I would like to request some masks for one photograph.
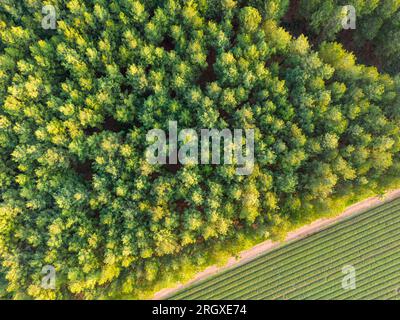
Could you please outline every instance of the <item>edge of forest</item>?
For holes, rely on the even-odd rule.
[[[330,217],[320,218],[312,222],[289,232],[284,241],[278,241],[268,240],[260,243],[249,249],[241,251],[237,257],[230,257],[225,265],[220,266],[216,265],[210,266],[198,273],[190,280],[184,283],[179,283],[173,287],[163,289],[155,293],[152,299],[157,300],[166,299],[179,291],[189,287],[219,273],[238,266],[245,264],[278,247],[310,236],[346,219],[365,212],[386,203],[394,200],[400,197],[400,188],[388,192],[382,196],[378,196],[370,197],[366,199],[349,206],[343,211],[337,215]]]

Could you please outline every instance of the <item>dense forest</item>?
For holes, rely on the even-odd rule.
[[[267,239],[282,239],[289,229],[330,212],[351,196],[382,192],[389,186],[400,184],[400,0],[299,0],[51,0],[1,0],[0,8],[0,297],[20,299],[45,299],[142,298],[161,288],[186,279],[202,268],[222,260],[245,246]],[[146,160],[147,132],[155,128],[168,130],[168,121],[177,121],[181,128],[242,128],[255,130],[255,168],[250,176],[235,175],[235,165],[151,165]],[[341,30],[342,5],[353,4],[357,11],[357,29]],[[54,266],[57,274],[56,290],[41,288],[42,269],[46,265]],[[43,29],[43,5],[54,5],[57,15],[56,29]]]
[[[399,73],[400,67],[400,0],[354,0],[350,1],[344,0],[297,0],[292,2],[291,12],[288,16],[285,25],[296,34],[306,33],[314,43],[320,43],[327,40],[332,41],[336,40],[344,44],[346,48],[356,53],[360,62],[374,65],[381,71],[393,74]],[[351,4],[355,9],[356,17],[355,25],[356,29],[352,31],[344,30],[341,22],[348,12],[344,7]]]

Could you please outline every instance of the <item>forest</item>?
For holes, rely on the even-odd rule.
[[[1,0],[0,5],[0,298],[25,299],[73,299],[146,298],[156,291],[192,277],[194,273],[238,253],[241,249],[268,239],[282,239],[293,228],[334,212],[344,203],[400,184],[400,0],[48,0]],[[255,133],[254,167],[251,175],[236,175],[236,165],[152,164],[146,161],[147,133],[154,128],[168,131],[169,121],[177,121],[179,128],[210,129],[253,129]],[[342,30],[343,6],[350,4],[356,8],[357,25],[355,30]],[[50,290],[41,287],[42,268],[47,265],[54,266],[56,273],[56,289]],[[57,28],[43,29],[43,5],[55,6]]]

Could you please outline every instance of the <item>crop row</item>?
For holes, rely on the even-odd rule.
[[[319,246],[324,242],[316,243],[316,241],[327,238],[333,234],[336,234],[343,229],[350,228],[353,226],[360,228],[365,224],[371,223],[371,215],[376,220],[380,219],[381,216],[388,214],[391,210],[395,211],[400,210],[400,200],[397,200],[390,202],[369,211],[347,219],[339,223],[329,227],[323,231],[300,241],[292,242],[256,259],[250,263],[244,265],[233,269],[228,270],[197,284],[191,288],[190,295],[199,292],[203,292],[208,287],[213,287],[213,290],[218,283],[224,283],[227,279],[232,278],[237,275],[242,275],[243,271],[254,269],[255,267],[264,265],[265,261],[274,259],[280,256],[287,257],[291,251],[295,251],[299,247],[301,247],[309,243]],[[189,291],[185,291],[180,294],[174,296],[174,298],[178,298],[183,294],[187,299]]]
[[[227,271],[181,292],[170,298],[175,299],[258,299],[274,298],[278,299],[319,298],[340,298],[340,294],[344,294],[339,282],[343,275],[340,268],[346,264],[356,265],[359,273],[359,285],[375,289],[374,285],[378,287],[380,283],[366,284],[367,279],[374,275],[374,279],[382,279],[379,271],[384,267],[383,263],[396,264],[392,257],[397,257],[400,250],[400,199],[386,204],[364,213],[345,220],[305,239],[289,243],[249,263]],[[394,296],[389,291],[387,295]]]
[[[342,247],[351,240],[350,244],[354,244],[355,241],[363,238],[371,233],[376,234],[377,231],[387,230],[387,224],[393,224],[396,219],[393,219],[399,209],[398,203],[391,203],[387,206],[384,206],[386,210],[373,210],[377,215],[365,220],[361,223],[354,223],[347,226],[347,231],[340,234],[331,233],[331,237],[320,237],[322,243],[317,241],[313,242],[309,242],[312,248],[304,244],[304,240],[297,242],[302,243],[301,250],[295,250],[295,254],[291,255],[284,250],[280,250],[280,259],[269,259],[269,261],[259,261],[254,265],[246,269],[241,267],[237,268],[235,274],[230,274],[228,278],[222,279],[216,279],[218,284],[214,285],[212,280],[206,287],[202,286],[190,294],[184,297],[194,299],[203,297],[214,298],[213,294],[220,288],[229,286],[231,282],[237,282],[235,275],[240,273],[240,279],[248,284],[249,279],[245,276],[252,273],[256,276],[259,275],[260,270],[263,274],[277,270],[282,271],[282,269],[277,267],[281,261],[290,266],[292,261],[298,261],[306,252],[308,257],[314,257],[319,255],[327,248],[326,254],[332,253],[333,249]],[[289,245],[285,248],[291,249]],[[269,255],[265,257],[271,258]],[[197,291],[199,294],[195,295]]]
[[[356,269],[356,282],[358,287],[362,287],[364,280],[368,280],[372,274],[376,274],[384,270],[389,270],[400,263],[400,244],[397,244],[397,247],[388,247],[380,254],[369,257],[363,261],[353,265]],[[313,286],[307,287],[305,291],[298,290],[292,295],[287,295],[288,298],[293,299],[336,299],[339,295],[343,293],[343,289],[341,283],[344,276],[340,269],[330,276],[328,281],[318,283],[317,286]],[[392,251],[396,251],[395,255]]]
[[[297,241],[297,243],[302,243],[301,250],[293,251],[290,245],[283,248],[284,249],[288,249],[295,252],[295,255],[290,255],[290,253],[285,250],[279,250],[278,259],[273,259],[270,254],[263,257],[268,259],[268,261],[263,261],[257,260],[253,262],[249,269],[248,264],[238,268],[234,269],[237,272],[229,274],[228,278],[222,276],[216,279],[213,279],[208,282],[206,287],[200,286],[194,288],[190,295],[186,295],[185,299],[189,298],[193,299],[200,298],[195,294],[198,293],[202,296],[207,294],[208,288],[214,293],[218,288],[229,285],[229,280],[233,282],[236,280],[235,274],[240,274],[241,278],[247,274],[252,272],[256,272],[261,269],[265,270],[269,260],[276,266],[280,261],[290,259],[297,260],[297,256],[302,256],[304,252],[309,256],[313,249],[317,253],[324,249],[322,248],[331,246],[332,238],[320,237],[320,239],[323,239],[322,243],[314,242],[308,242],[311,244],[311,248],[304,245],[305,241]],[[396,202],[393,206],[384,206],[388,211],[384,210],[380,211],[374,210],[378,214],[368,220],[349,226],[346,233],[342,233],[337,236],[337,233],[331,233],[330,235],[335,237],[334,241],[337,245],[341,245],[338,238],[342,238],[348,239],[348,231],[353,231],[361,229],[366,225],[369,229],[374,227],[373,221],[380,225],[391,219],[391,215],[389,211],[399,211],[400,209]],[[382,220],[382,215],[386,219]],[[216,284],[213,280],[217,280]],[[325,243],[325,246],[321,245]]]
[[[263,295],[263,298],[273,298],[290,287],[294,287],[296,288],[303,283],[303,286],[310,285],[311,282],[319,280],[318,276],[322,275],[322,278],[328,272],[332,270],[341,270],[342,266],[351,262],[356,261],[364,256],[375,255],[388,245],[386,241],[383,243],[378,243],[371,241],[366,241],[361,248],[359,243],[352,244],[352,248],[343,247],[343,251],[334,253],[335,254],[320,262],[313,264],[314,261],[310,261],[306,266],[310,265],[312,268],[303,273],[301,271],[293,274],[289,279],[285,279],[285,274],[281,282],[280,280],[272,289],[269,285],[263,293],[268,292],[269,296]],[[393,236],[397,236],[400,226],[399,224],[387,235],[385,240],[391,240]],[[400,246],[400,237],[394,241],[393,246]],[[376,238],[378,238],[384,233],[380,233]],[[276,287],[280,291],[273,291]],[[303,264],[301,260],[299,264]],[[251,295],[249,298],[253,298]]]
[[[268,287],[271,292],[276,287],[282,288],[288,281],[298,281],[301,274],[304,277],[308,277],[308,275],[317,273],[327,266],[331,267],[338,255],[332,255],[328,251],[324,255],[315,257],[316,258],[308,261],[308,256],[304,259],[294,260],[295,268],[288,269],[284,267],[275,269],[278,271],[278,277],[273,274],[268,274],[268,282],[264,275],[259,276],[257,279],[251,279],[245,278],[246,282],[245,282],[248,287],[253,286],[252,290],[256,289],[258,283]],[[347,256],[352,257],[354,249],[359,251],[360,247],[353,243],[348,243],[347,246],[342,247]],[[373,248],[370,243],[366,243],[363,248],[366,250],[372,250]],[[376,234],[378,238],[382,233],[387,233],[388,229],[383,229],[380,234]],[[394,232],[397,233],[399,226],[395,226]],[[242,291],[242,295],[246,295],[247,291]],[[381,248],[380,244],[376,245]],[[342,260],[344,257],[340,257]]]
[[[333,299],[337,293],[342,291],[341,282],[343,278],[343,274],[340,269],[339,271],[328,277],[329,279],[322,286],[319,282],[316,285],[310,286],[304,291],[297,291],[295,295],[290,296],[291,299]],[[357,279],[359,280],[371,273],[377,272],[377,271],[398,259],[400,260],[400,248],[394,248],[390,247],[384,249],[381,254],[364,260],[354,265],[356,268]],[[395,254],[393,254],[393,250],[396,250]],[[340,284],[337,286],[334,284]]]

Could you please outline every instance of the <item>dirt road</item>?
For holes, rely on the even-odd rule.
[[[302,227],[293,231],[288,234],[285,240],[287,242],[302,238],[319,231],[334,223],[342,220],[354,214],[360,213],[400,197],[400,188],[386,194],[383,198],[375,197],[369,198],[363,201],[349,207],[343,212],[337,216],[332,218],[324,218],[317,220],[310,224]],[[213,275],[226,269],[246,263],[275,248],[282,244],[281,242],[275,242],[268,240],[240,253],[238,259],[232,258],[229,259],[227,264],[223,267],[211,266],[199,273],[190,281],[184,284],[179,284],[172,288],[163,289],[154,295],[153,300],[159,300],[164,299],[171,295],[177,291],[182,289],[208,277]]]

